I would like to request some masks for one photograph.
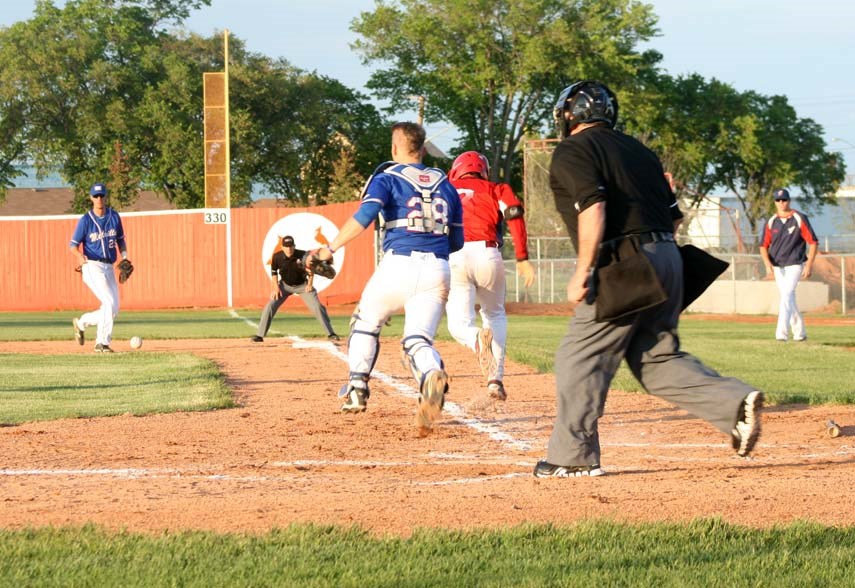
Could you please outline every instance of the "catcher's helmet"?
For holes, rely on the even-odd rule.
[[[485,180],[489,178],[489,163],[486,157],[477,151],[467,151],[458,156],[454,161],[449,172],[449,179],[453,181],[468,173],[475,173]]]
[[[577,125],[585,123],[602,122],[607,123],[610,128],[614,127],[618,114],[618,103],[615,94],[603,83],[592,80],[585,80],[573,84],[567,87],[561,92],[553,112],[553,117],[555,121],[560,139],[565,139]]]

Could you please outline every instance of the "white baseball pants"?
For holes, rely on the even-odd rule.
[[[348,361],[351,374],[369,374],[372,368],[378,351],[378,337],[384,323],[391,314],[403,308],[405,312],[403,340],[414,337],[431,343],[419,346],[412,359],[418,372],[425,374],[429,371],[442,368],[441,357],[432,344],[448,296],[450,276],[448,261],[437,257],[431,253],[415,252],[408,256],[389,254],[385,255],[364,289],[358,307],[358,319],[354,322],[348,344]]]
[[[479,303],[482,326],[490,328],[493,333],[492,351],[497,364],[497,373],[488,375],[488,380],[502,380],[503,376],[505,349],[507,337],[507,319],[504,306],[506,291],[505,267],[499,249],[495,247],[488,247],[484,241],[473,241],[465,243],[463,248],[450,256],[451,274],[451,287],[446,308],[449,331],[458,342],[474,351],[479,331],[475,321],[475,305]]]
[[[83,280],[96,297],[101,303],[100,309],[83,314],[78,321],[81,327],[97,326],[96,344],[108,345],[111,343],[114,320],[119,311],[119,293],[114,268],[111,264],[88,260],[81,268]]]
[[[796,298],[796,289],[803,270],[803,265],[799,264],[773,268],[774,274],[780,297],[778,321],[776,331],[776,339],[781,340],[787,340],[790,330],[794,340],[798,341],[807,338],[803,318],[797,307]]]

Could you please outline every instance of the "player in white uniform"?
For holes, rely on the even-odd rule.
[[[85,341],[85,329],[89,326],[97,326],[95,351],[109,353],[113,351],[110,346],[114,321],[119,311],[119,297],[118,286],[113,265],[117,258],[117,247],[123,259],[127,259],[127,251],[123,226],[118,213],[106,205],[108,193],[106,186],[101,183],[95,183],[90,190],[92,209],[80,218],[70,241],[69,249],[78,262],[85,283],[101,303],[100,308],[72,320],[75,339],[82,346]]]
[[[450,276],[448,256],[463,245],[462,211],[458,194],[441,170],[426,167],[423,163],[425,132],[421,126],[413,123],[397,123],[392,128],[392,161],[381,165],[366,185],[360,208],[344,225],[330,246],[315,252],[322,259],[330,259],[333,252],[360,234],[381,214],[385,222],[384,256],[364,289],[351,328],[348,344],[349,379],[339,394],[346,399],[341,411],[360,412],[366,410],[369,393],[368,381],[379,351],[379,337],[382,327],[389,316],[402,308],[406,311],[402,343],[404,353],[421,392],[417,424],[428,429],[442,410],[448,379],[441,357],[432,344],[448,296]]]
[[[506,280],[504,263],[500,251],[502,244],[501,225],[503,218],[507,223],[513,238],[518,273],[522,276],[527,288],[534,282],[534,268],[528,260],[527,235],[522,204],[508,184],[489,182],[489,166],[485,155],[469,150],[456,158],[449,173],[449,179],[459,192],[463,209],[465,243],[463,248],[450,256],[451,276],[451,288],[447,305],[448,326],[452,337],[478,354],[480,368],[487,381],[488,395],[499,400],[506,400],[506,394],[503,382],[505,348],[507,337],[507,319],[505,311]],[[475,304],[480,305],[481,329],[476,325]]]

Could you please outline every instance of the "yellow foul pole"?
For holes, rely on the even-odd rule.
[[[229,48],[228,44],[229,32],[226,28],[224,34],[224,82],[225,104],[225,185],[227,214],[226,233],[227,279],[227,301],[229,309],[233,307],[233,284],[232,261],[232,238],[231,215],[230,174],[230,108],[229,85]]]

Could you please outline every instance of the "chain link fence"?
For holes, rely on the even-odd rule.
[[[576,254],[560,216],[557,211],[549,184],[549,165],[557,139],[529,141],[524,145],[524,196],[530,260],[536,268],[536,283],[526,290],[516,273],[512,247],[504,247],[508,287],[508,301],[539,303],[566,303],[566,286],[576,267]],[[855,313],[855,234],[842,233],[833,235],[820,235],[819,254],[814,265],[813,275],[806,281],[827,285],[827,302],[821,305],[823,311],[846,314]],[[729,282],[726,291],[732,293],[731,309],[746,307],[739,298],[751,292],[763,297],[769,289],[760,286],[746,290],[744,286],[769,280],[760,254],[737,254],[738,245],[735,238],[722,236],[714,247],[700,239],[693,243],[691,238],[682,235],[678,237],[680,243],[692,243],[729,262],[730,266],[717,282]],[[757,243],[757,235],[743,234],[745,243]],[[823,288],[812,288],[823,293]]]
[[[567,303],[566,286],[575,271],[576,263],[575,253],[568,238],[548,237],[534,237],[529,239],[530,260],[536,269],[536,279],[531,288],[526,289],[516,272],[514,259],[505,259],[508,286],[507,297],[508,301],[535,303]],[[827,285],[827,297],[813,309],[826,312],[845,314],[855,314],[855,254],[830,254],[820,253],[816,259],[811,277],[804,281]],[[748,305],[739,298],[746,295],[745,283],[773,281],[767,274],[762,259],[759,254],[739,254],[715,252],[716,256],[730,263],[730,267],[716,282],[729,283],[728,290],[733,297],[729,304],[725,301],[721,303],[723,312],[737,312]],[[505,247],[503,251],[506,256],[512,255],[513,248]],[[766,290],[757,289],[756,296],[767,296]],[[552,255],[556,252],[565,252],[565,255]]]

